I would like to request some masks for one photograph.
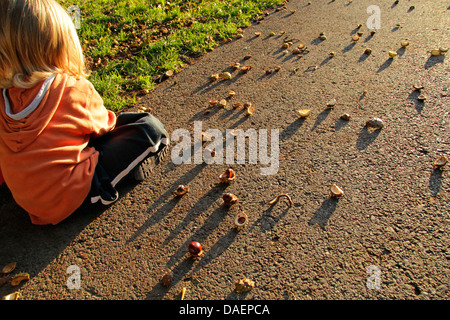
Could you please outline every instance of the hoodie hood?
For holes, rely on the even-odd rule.
[[[58,84],[55,82],[56,74],[53,75],[34,87],[29,89],[11,88],[2,90],[2,98],[0,98],[0,126],[3,127],[1,138],[7,147],[14,152],[18,152],[24,149],[36,140],[49,123],[58,106],[45,104],[52,92],[51,87]],[[55,90],[57,94],[59,90]]]

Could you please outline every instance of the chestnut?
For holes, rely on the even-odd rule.
[[[206,142],[207,141],[211,141],[212,137],[212,136],[204,132],[201,132],[200,138],[201,138],[202,143]]]
[[[170,271],[163,276],[161,280],[161,284],[166,287],[168,287],[172,284],[173,276],[172,272]]]
[[[328,109],[331,109],[335,107],[337,102],[335,98],[334,98],[328,102],[326,106]]]
[[[174,191],[173,192],[174,195],[178,197],[183,195],[189,192],[189,188],[188,186],[180,185],[179,185],[177,189]]]
[[[202,247],[200,243],[196,241],[193,241],[189,243],[188,248],[189,253],[193,256],[196,257],[202,254],[203,250],[202,251]]]
[[[238,199],[234,194],[228,193],[224,193],[223,195],[223,199],[224,203],[226,206],[230,206],[234,204],[238,201]]]
[[[241,106],[241,102],[237,102],[232,105],[233,109],[236,109],[240,107]]]
[[[254,108],[251,106],[249,106],[249,107],[245,109],[245,114],[246,116],[250,116],[253,115],[254,111]]]
[[[230,168],[229,168],[219,176],[220,181],[223,183],[228,183],[233,181],[237,178],[236,177],[234,170]]]
[[[377,129],[379,129],[383,128],[384,124],[382,120],[379,118],[374,118],[372,119],[367,121],[365,125],[365,126]]]
[[[253,67],[254,66],[248,65],[250,66],[245,66],[241,68],[241,72],[244,73],[244,74],[249,72]]]
[[[228,80],[232,78],[230,77],[232,77],[230,72],[225,72],[221,74],[223,80]]]
[[[336,198],[338,198],[344,196],[344,191],[339,187],[335,184],[332,184],[330,188],[330,196]]]
[[[215,157],[216,153],[217,152],[213,149],[206,148],[205,151],[206,152],[208,152],[205,154],[209,153],[211,157]]]
[[[418,101],[424,101],[428,98],[423,94],[420,94],[417,98]]]
[[[240,228],[244,227],[248,222],[248,216],[243,212],[239,212],[236,216],[234,221],[235,227]]]
[[[12,262],[8,264],[1,269],[0,273],[7,274],[8,274],[14,271],[16,267],[17,263],[16,262]]]
[[[30,280],[30,275],[27,273],[20,273],[16,275],[15,275],[10,282],[11,287],[12,286],[16,286],[20,284],[21,282]]]
[[[2,300],[21,300],[22,298],[22,296],[20,292],[16,291],[17,292],[14,292],[3,297],[2,296]]]
[[[251,291],[254,287],[255,286],[255,282],[253,280],[246,278],[245,278],[238,280],[235,284],[235,291],[239,294],[240,294]]]
[[[441,156],[433,162],[433,167],[436,169],[441,169],[448,163],[449,159],[444,155]]]

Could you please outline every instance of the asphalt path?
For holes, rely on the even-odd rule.
[[[172,137],[171,153],[148,180],[137,185],[127,180],[121,186],[121,199],[110,207],[81,210],[57,226],[34,226],[3,185],[0,192],[0,267],[15,261],[18,267],[12,274],[28,272],[31,279],[14,288],[8,283],[0,287],[1,296],[18,290],[24,299],[143,300],[180,299],[184,287],[186,299],[198,300],[417,299],[448,299],[450,295],[450,240],[449,236],[450,180],[448,165],[443,170],[433,169],[433,162],[442,155],[450,156],[450,59],[444,54],[433,56],[430,51],[450,46],[450,2],[441,0],[430,1],[314,0],[293,0],[278,10],[270,11],[264,19],[243,30],[243,36],[222,44],[213,51],[189,62],[181,72],[162,82],[132,110],[148,109],[165,124]],[[229,167],[235,171],[237,179],[229,184],[220,183],[218,176]],[[254,282],[247,293],[236,293],[234,284],[245,277]],[[188,253],[188,244],[194,240],[202,243],[203,255],[195,258]],[[248,224],[240,230],[235,227],[234,220],[239,211],[248,214]],[[238,202],[226,208],[223,203],[223,192],[238,196]],[[172,192],[181,184],[189,186],[189,193],[175,198]],[[341,198],[330,197],[331,184],[335,184],[345,193]],[[371,128],[365,124],[374,117],[382,120],[383,128]],[[160,280],[168,271],[172,273],[172,283],[166,288]],[[216,141],[199,141],[201,132],[207,132]],[[226,107],[210,106],[210,101],[224,99]],[[312,112],[307,118],[300,118],[297,110],[308,109]],[[292,200],[282,197],[273,205],[267,204],[280,194],[287,194]],[[244,103],[251,103],[254,113],[247,116]],[[209,160],[208,153],[205,149],[214,149],[216,157]],[[221,79],[224,72],[230,72],[231,79]],[[239,133],[248,134],[247,138],[238,140]],[[212,74],[219,74],[219,80],[210,80]],[[336,102],[332,108],[327,106],[334,98]],[[236,94],[229,98],[229,89]],[[351,119],[340,118],[347,113]],[[352,38],[360,32],[358,41]]]

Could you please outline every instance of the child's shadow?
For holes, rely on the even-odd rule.
[[[91,204],[87,202],[80,206],[76,211],[63,221],[56,225],[33,225],[26,211],[21,208],[14,200],[7,186],[4,183],[0,188],[0,197],[1,201],[0,210],[0,267],[14,261],[24,270],[32,276],[37,275],[51,263],[68,247],[72,244],[75,238],[79,236],[82,231],[98,217],[110,207],[99,204]],[[136,186],[136,182],[123,181],[116,187],[122,196],[129,192]],[[4,296],[18,290],[17,287],[9,286],[0,286],[0,296]]]

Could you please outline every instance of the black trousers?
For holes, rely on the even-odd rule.
[[[118,115],[116,125],[114,129],[102,136],[91,140],[89,145],[94,147],[99,153],[99,159],[91,185],[91,190],[87,200],[93,203],[100,201],[106,205],[111,203],[117,200],[119,195],[116,189],[116,185],[143,161],[148,157],[156,154],[163,148],[169,144],[169,137],[162,123],[155,117],[148,113],[137,113],[125,112]]]

